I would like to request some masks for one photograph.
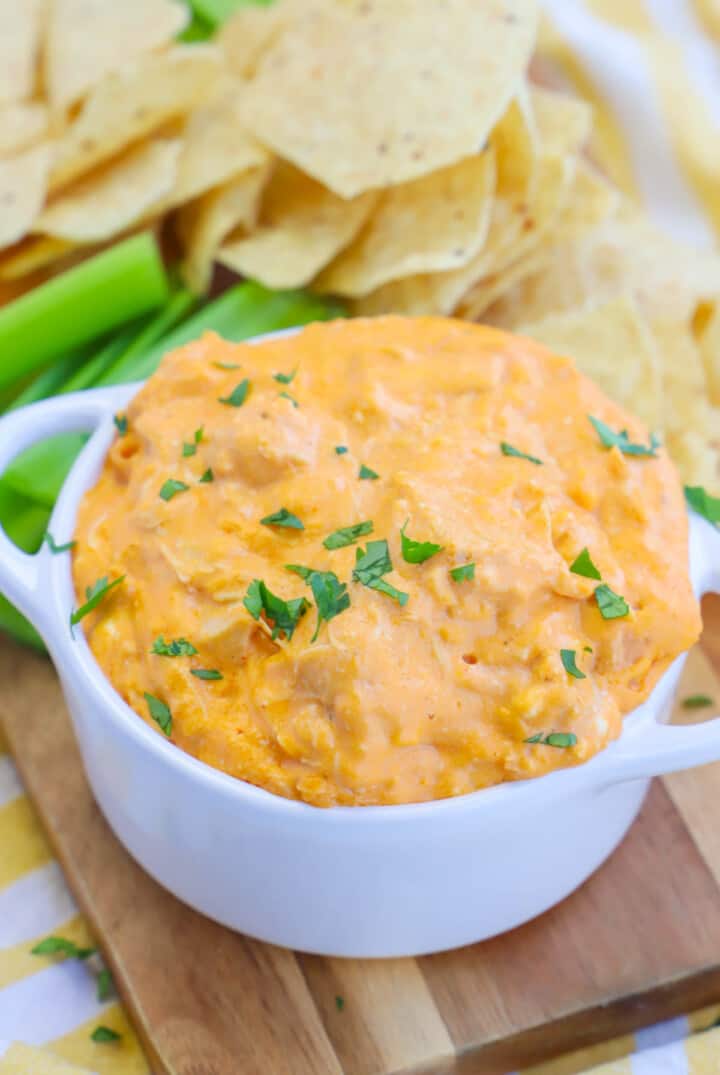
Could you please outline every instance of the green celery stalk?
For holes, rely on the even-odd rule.
[[[24,551],[31,553],[36,552],[41,544],[49,522],[50,511],[30,501],[11,490],[0,486],[0,523],[10,539]],[[45,648],[42,640],[29,622],[0,594],[0,629],[23,643],[41,651]]]
[[[49,364],[72,350],[161,305],[168,297],[168,283],[156,243],[148,232],[130,238],[63,273],[8,304],[0,312],[0,389]]]
[[[342,315],[342,306],[299,291],[274,292],[253,281],[246,281],[231,288],[216,300],[207,304],[147,353],[118,362],[102,380],[102,384],[110,385],[145,379],[155,371],[165,353],[196,339],[206,331],[214,331],[224,338],[236,342],[261,334],[318,320],[327,320]]]
[[[147,323],[148,317],[141,319],[135,320],[115,333],[99,350],[95,349],[93,356],[83,365],[62,382],[58,388],[57,394],[64,394],[85,389],[94,386],[102,374],[113,365],[117,358],[121,355],[137,334],[140,328]]]
[[[87,346],[64,356],[38,374],[12,401],[6,411],[11,411],[49,397],[55,394],[80,365],[89,359],[93,349]]]

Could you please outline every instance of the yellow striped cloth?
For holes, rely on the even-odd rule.
[[[714,243],[720,226],[720,0],[542,0],[545,12],[538,59],[539,66],[594,105],[597,117],[591,150],[596,160],[621,188],[643,200],[661,223],[679,237],[704,247]],[[117,1001],[98,1002],[92,965],[74,960],[59,963],[29,954],[38,939],[55,932],[86,946],[91,942],[1,741],[0,744],[0,1075],[70,1075],[84,1071],[105,1075],[148,1075],[148,1063]],[[706,1032],[720,1017],[720,1005],[527,1070],[524,1075],[567,1075],[591,1069],[601,1075],[720,1075],[720,1029]],[[123,1035],[118,1043],[95,1044],[89,1036],[100,1023]]]

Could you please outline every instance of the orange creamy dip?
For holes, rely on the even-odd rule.
[[[647,445],[648,430],[612,403],[565,358],[556,357],[535,343],[484,327],[449,320],[385,318],[311,326],[298,335],[254,346],[229,344],[211,333],[169,356],[127,409],[128,432],[115,441],[98,482],[80,505],[74,571],[79,600],[100,576],[126,577],[83,623],[95,657],[121,695],[152,727],[145,691],[172,711],[171,741],[210,765],[278,794],[320,805],[411,803],[451,796],[585,761],[620,734],[623,715],[643,701],[671,660],[697,640],[701,622],[687,572],[687,523],[679,480],[662,449],[656,458],[634,458],[603,446],[587,415]],[[290,638],[271,639],[267,618],[253,619],[242,601],[255,578],[284,600],[306,597],[312,603]],[[351,605],[319,628],[312,590],[286,564],[333,572],[348,588]],[[358,547],[386,538],[393,567],[383,580],[409,596],[406,605],[351,578]],[[594,595],[598,581],[569,571],[585,547],[611,590],[627,599],[627,617],[604,620]],[[327,551],[322,542],[333,530],[372,520],[373,532],[354,545]],[[443,550],[420,564],[403,560],[400,531],[406,520],[408,537],[441,545]],[[169,657],[150,652],[157,637],[189,640],[197,655]],[[262,525],[259,520],[284,507],[300,519],[305,530]],[[526,739],[568,732],[577,742],[563,749]],[[250,383],[246,401],[237,407],[221,403],[245,377]],[[582,680],[564,669],[560,649],[574,650]],[[475,579],[454,582],[450,569],[474,561]],[[165,501],[158,494],[168,478],[190,487]],[[542,465],[501,453],[501,441],[542,460]],[[191,669],[215,669],[223,679],[199,680]],[[182,455],[200,426],[204,432],[194,454]],[[376,480],[358,478],[362,463],[380,475]],[[298,371],[289,385],[273,378]],[[198,481],[210,467],[214,481]]]

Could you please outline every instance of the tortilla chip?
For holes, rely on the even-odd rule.
[[[504,196],[521,196],[526,193],[534,175],[536,161],[539,153],[539,137],[530,94],[527,84],[523,82],[516,96],[491,134],[490,143],[495,150],[497,165],[497,186]]]
[[[108,77],[89,96],[76,120],[59,143],[50,179],[53,190],[95,167],[170,120],[185,115],[211,96],[221,71],[221,54],[213,45],[178,46],[158,55],[150,55]]]
[[[30,236],[22,242],[0,256],[0,281],[14,281],[22,279],[57,262],[76,248],[74,243],[48,236]]]
[[[607,304],[589,307],[563,314],[554,315],[534,324],[520,326],[520,332],[537,340],[556,352],[572,357],[581,371],[593,380],[615,401],[640,417],[652,431],[663,427],[663,387],[660,357],[650,328],[631,299],[624,297]]]
[[[570,145],[578,153],[586,144],[592,132],[593,112],[591,106],[586,102],[568,94],[534,86],[531,92],[532,107],[536,118],[543,153],[562,155],[567,152]]]
[[[168,208],[191,200],[247,170],[267,164],[271,155],[247,131],[241,97],[242,89],[237,83],[230,83],[218,96],[192,113],[187,122],[179,164],[177,184],[170,198]]]
[[[248,170],[181,209],[178,214],[177,229],[186,254],[183,266],[183,276],[191,290],[199,294],[204,294],[210,284],[215,256],[224,239],[238,227],[250,232],[256,224],[262,193],[271,169],[271,162]]]
[[[0,0],[0,102],[20,101],[32,96],[35,85],[37,60],[41,30],[44,0]]]
[[[35,223],[33,230],[78,243],[100,242],[115,236],[140,220],[173,189],[176,182],[181,144],[179,140],[160,139],[153,142],[142,143],[108,165],[91,173],[66,190],[48,206]]]
[[[720,305],[715,304],[710,317],[705,326],[699,341],[700,352],[703,363],[711,401],[715,405],[720,406]]]
[[[247,79],[253,77],[259,59],[293,18],[307,14],[311,0],[274,0],[270,6],[259,6],[252,3],[241,6],[222,26],[216,40],[224,52],[229,70],[238,78]]]
[[[44,105],[37,102],[10,104],[0,107],[0,158],[16,154],[36,144],[45,136],[48,124],[47,111]]]
[[[444,0],[441,11],[424,0],[347,0],[341,5],[315,5],[304,16],[284,27],[259,59],[256,75],[248,84],[247,113],[255,135],[277,152],[342,196],[351,197],[366,190],[403,182],[429,173],[478,152],[517,92],[527,66],[536,34],[537,12],[534,0],[466,0]]]
[[[718,438],[720,434],[720,412],[708,402],[708,384],[700,352],[689,325],[684,325],[673,318],[657,318],[651,325],[660,356],[666,402],[664,429],[667,446],[686,483],[704,485],[711,490],[717,490],[720,480],[720,459]]]
[[[260,226],[251,237],[228,241],[221,249],[218,259],[230,269],[258,280],[270,288],[288,288],[301,286],[307,283],[352,241],[369,216],[376,202],[376,195],[369,193],[349,201],[339,197],[285,162],[279,162],[267,188],[261,205]]]
[[[174,0],[55,0],[50,4],[45,55],[45,85],[53,111],[63,110],[77,101],[98,84],[109,74],[120,70],[144,54],[169,44],[189,21],[189,7]]]
[[[46,195],[48,171],[51,157],[51,150],[47,143],[27,150],[21,155],[0,161],[0,248],[11,245],[27,234],[42,209]]]
[[[322,274],[314,286],[319,290],[354,297],[366,295],[391,280],[419,273],[444,271],[467,264],[482,246],[488,232],[495,186],[495,153],[490,147],[486,152],[384,192],[372,216],[356,240]]]

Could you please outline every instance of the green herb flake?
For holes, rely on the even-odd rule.
[[[214,481],[214,476],[213,472],[211,468],[207,468],[203,474],[199,479],[199,483],[210,483]]]
[[[526,460],[536,465],[543,465],[543,461],[516,448],[512,445],[504,441],[500,443],[500,448],[503,455]]]
[[[337,1012],[342,1012],[345,1006],[345,1002],[344,997],[340,995],[335,995],[335,1004]]]
[[[335,448],[335,453],[338,455],[342,455],[346,454],[349,450],[347,446],[343,445],[336,445]]]
[[[712,496],[701,486],[685,486],[685,496],[688,503],[693,510],[711,523],[715,524],[720,523],[720,499]]]
[[[212,363],[214,367],[226,371],[230,371],[239,369],[240,365],[236,363],[229,363],[221,362],[217,361]]]
[[[128,420],[126,415],[119,415],[117,414],[113,416],[113,421],[120,437],[126,435],[128,431]]]
[[[63,544],[58,545],[49,531],[46,531],[44,535],[43,540],[47,545],[52,554],[57,555],[73,549],[77,544],[77,542],[73,540]]]
[[[192,442],[184,442],[182,448],[182,457],[190,457],[195,455],[197,451],[197,446],[202,442],[204,431],[204,427],[199,427],[194,434]]]
[[[456,583],[473,580],[475,577],[476,564],[473,562],[459,566],[450,570],[450,576]]]
[[[297,409],[299,405],[298,401],[289,393],[285,391],[281,391],[279,394],[279,397],[287,399],[291,403],[293,407]]]
[[[403,607],[409,599],[409,594],[398,590],[386,581],[383,576],[393,570],[387,541],[383,540],[368,542],[367,549],[357,548],[356,553],[356,562],[353,572],[353,579],[372,589],[376,590],[394,599]]]
[[[576,651],[569,649],[560,649],[561,660],[566,672],[571,676],[577,679],[583,679],[588,677],[577,667],[576,660]]]
[[[577,744],[577,736],[573,733],[551,733],[547,735],[541,732],[523,741],[528,744],[538,744],[545,745],[557,748],[567,749]]]
[[[359,480],[375,480],[379,479],[379,474],[364,464],[361,464],[358,475]]]
[[[304,525],[298,517],[282,506],[279,510],[265,517],[260,520],[261,525],[270,526],[274,526],[299,530],[304,530]]]
[[[31,955],[60,955],[70,959],[86,960],[96,952],[95,948],[80,947],[71,940],[61,936],[51,935],[42,940],[31,949]]]
[[[339,528],[324,539],[323,546],[328,550],[333,550],[348,546],[356,543],[359,537],[371,534],[373,531],[373,522],[368,520],[343,528]]]
[[[314,569],[300,565],[291,565],[285,565],[285,569],[296,574],[304,580],[308,580],[314,572]]]
[[[298,372],[297,368],[289,374],[287,374],[280,372],[273,374],[273,378],[279,383],[286,385],[291,384]]]
[[[300,619],[307,611],[310,606],[308,601],[304,597],[286,601],[271,592],[262,580],[255,579],[250,583],[243,603],[253,619],[258,620],[263,612],[272,629],[272,640],[276,639],[282,631],[290,641]]]
[[[659,442],[654,433],[651,437],[649,446],[633,443],[630,440],[626,430],[617,433],[602,421],[588,414],[589,420],[597,433],[603,446],[609,449],[616,447],[625,455],[637,457],[657,458],[657,450],[659,446]]]
[[[622,618],[629,614],[630,609],[627,603],[623,597],[617,594],[606,584],[602,584],[595,589],[594,593],[598,607],[603,618],[607,620]]]
[[[109,592],[119,585],[124,581],[125,576],[123,575],[109,582],[107,576],[100,578],[91,586],[86,588],[86,603],[81,606],[72,613],[70,619],[71,626],[75,625],[98,606],[102,602]]]
[[[187,491],[189,487],[185,482],[174,479],[169,479],[164,482],[158,494],[162,500],[167,502],[180,493]]]
[[[183,638],[174,639],[166,643],[162,635],[154,640],[151,651],[153,654],[167,657],[192,656],[196,655],[198,651],[187,639]]]
[[[206,681],[216,681],[221,680],[224,678],[221,672],[215,669],[190,669],[191,675],[192,675],[201,680]]]
[[[407,537],[405,531],[409,520],[406,520],[400,532],[401,536],[401,546],[403,559],[407,562],[413,564],[421,564],[443,550],[442,546],[429,542],[419,542]]]
[[[570,566],[570,571],[581,576],[597,580],[601,580],[602,577],[600,572],[592,560],[588,549],[584,548],[578,555],[574,561]]]
[[[229,396],[219,398],[219,402],[223,404],[238,408],[244,404],[247,398],[250,386],[250,380],[245,378],[233,389]]]
[[[683,699],[682,704],[683,708],[690,709],[706,708],[714,705],[714,701],[712,697],[704,694],[694,694]]]
[[[122,1035],[109,1027],[102,1025],[98,1025],[92,1032],[90,1036],[91,1040],[96,1043],[105,1044],[115,1042],[121,1040]]]
[[[144,697],[146,701],[151,718],[156,722],[167,737],[170,737],[172,729],[172,716],[171,711],[167,704],[151,694],[144,692]]]
[[[97,1001],[103,1002],[109,999],[114,992],[114,983],[111,973],[107,968],[102,968],[97,977]]]
[[[322,623],[328,622],[345,610],[350,606],[350,597],[347,591],[347,585],[341,582],[333,572],[322,572],[314,571],[307,580],[312,590],[318,614],[316,628],[311,640],[312,643],[317,639]]]

